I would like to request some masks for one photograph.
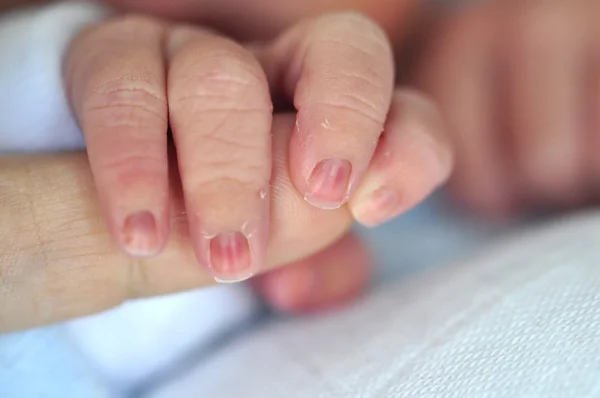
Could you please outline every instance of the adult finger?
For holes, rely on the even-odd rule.
[[[158,295],[200,287],[214,283],[213,277],[198,265],[190,243],[189,231],[181,195],[173,192],[172,213],[174,220],[170,241],[160,255],[146,259],[132,259],[115,249],[101,220],[90,169],[85,154],[0,158],[0,206],[4,214],[0,221],[0,234],[3,238],[0,253],[0,331],[15,330],[55,322],[104,310],[131,298]],[[350,227],[352,219],[346,208],[325,212],[308,205],[294,187],[290,179],[288,152],[289,138],[294,125],[294,117],[287,115],[274,119],[274,166],[271,193],[274,205],[271,217],[271,237],[268,247],[266,269],[273,269],[311,255],[340,238]]]

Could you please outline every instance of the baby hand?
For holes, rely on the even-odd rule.
[[[441,22],[433,31],[432,38],[416,67],[419,82],[440,104],[456,145],[457,165],[451,184],[453,193],[473,208],[489,213],[504,214],[522,210],[578,205],[590,200],[597,200],[600,187],[600,2],[581,0],[556,0],[520,1],[505,0],[474,6],[442,17]]]
[[[172,206],[182,197],[186,219],[197,259],[220,281],[240,281],[260,271],[267,252],[272,217],[279,217],[273,205],[283,194],[270,186],[277,178],[277,162],[285,161],[297,192],[316,208],[330,210],[347,204],[357,219],[367,225],[382,223],[418,203],[446,178],[451,166],[450,151],[434,106],[416,93],[394,89],[394,68],[390,46],[379,26],[354,12],[328,15],[299,23],[271,42],[246,47],[202,28],[168,23],[140,16],[120,17],[84,31],[72,46],[68,62],[67,82],[73,107],[85,134],[89,158],[100,200],[111,232],[119,246],[131,256],[153,256],[161,251],[168,239]],[[294,106],[296,110],[294,131],[281,130],[290,124],[276,121],[290,116],[274,114],[271,97]],[[174,151],[169,151],[168,130],[172,133]]]

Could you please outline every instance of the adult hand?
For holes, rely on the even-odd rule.
[[[213,278],[198,265],[189,241],[187,225],[181,200],[173,202],[172,211],[175,219],[169,243],[162,254],[152,259],[132,259],[115,248],[101,219],[91,172],[85,154],[0,158],[0,207],[3,213],[0,222],[0,333],[46,324],[105,310],[131,298],[158,295],[214,284]],[[272,238],[269,244],[266,270],[306,257],[330,245],[343,236],[353,221],[346,208],[330,211],[322,211],[306,203],[293,186],[289,176],[287,152],[289,137],[294,125],[294,117],[284,116],[276,118],[273,128],[275,140],[274,177],[272,195],[277,198],[272,209]],[[173,187],[175,198],[182,198],[177,187]],[[360,267],[364,267],[366,260],[364,255]]]

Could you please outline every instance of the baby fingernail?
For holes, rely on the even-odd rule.
[[[145,257],[154,255],[158,253],[160,249],[160,242],[156,219],[150,212],[145,211],[133,214],[127,217],[123,225],[122,240],[122,244],[124,249],[129,255],[137,257]]]
[[[205,268],[218,283],[235,283],[244,281],[259,273],[265,264],[270,230],[270,189],[266,187],[249,196],[241,195],[241,200],[233,207],[228,206],[215,214],[207,213],[195,215],[196,220],[192,219],[191,228],[195,252],[199,264]]]
[[[352,210],[356,219],[363,225],[373,227],[384,223],[390,220],[396,216],[402,211],[401,202],[398,193],[394,190],[382,187],[366,195],[362,198],[359,198]]]
[[[343,205],[348,199],[350,178],[352,170],[352,166],[349,161],[342,159],[326,159],[317,164],[307,182],[308,189],[305,195],[305,200],[312,205],[319,208],[327,210],[337,208]]]
[[[241,281],[247,279],[252,276],[253,272],[252,267],[252,261],[249,243],[247,238],[240,232],[221,233],[210,240],[210,267],[214,274],[217,281],[224,283],[232,283]]]

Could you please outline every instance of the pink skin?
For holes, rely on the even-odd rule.
[[[127,10],[147,12],[164,17],[197,22],[206,22],[238,37],[243,37],[247,40],[269,38],[296,22],[305,18],[337,10],[355,9],[364,12],[378,22],[392,38],[399,39],[403,36],[407,23],[418,2],[412,0],[389,2],[385,0],[380,1],[352,0],[319,0],[291,3],[277,3],[261,0],[240,3],[236,1],[234,8],[227,1],[201,0],[109,0],[118,7]],[[334,208],[349,200],[366,168],[377,138],[382,129],[383,120],[380,114],[377,129],[366,128],[365,140],[371,134],[375,138],[366,144],[367,152],[359,148],[350,151],[350,160],[341,158],[327,158],[327,153],[332,151],[328,147],[339,147],[339,142],[329,143],[323,142],[324,137],[321,126],[327,126],[328,122],[317,120],[319,115],[305,107],[302,118],[313,121],[306,124],[305,135],[297,134],[295,141],[290,147],[296,185],[300,188],[308,201],[322,208]],[[304,149],[304,145],[311,136],[320,137],[311,150]],[[400,211],[394,201],[389,209],[391,213]],[[296,96],[301,104],[308,101],[300,96]],[[360,114],[361,108],[360,104],[353,112]],[[294,100],[291,94],[295,89],[291,87],[289,99]],[[382,214],[377,219],[384,221]],[[366,101],[374,99],[367,96]],[[311,130],[311,125],[318,128]],[[347,133],[343,139],[347,141]],[[316,266],[316,262],[308,262]]]
[[[198,260],[221,281],[235,281],[247,278],[257,271],[264,261],[269,227],[269,182],[271,171],[271,106],[265,77],[259,65],[249,53],[234,43],[198,29],[185,28],[166,30],[161,23],[147,18],[132,17],[113,20],[83,35],[74,47],[76,55],[68,73],[72,99],[86,136],[90,161],[105,214],[116,242],[130,256],[152,256],[159,253],[167,242],[170,222],[166,211],[168,207],[167,114],[173,132],[190,229]],[[168,92],[161,45],[166,35],[168,49]]]
[[[259,64],[247,50],[229,40],[195,28],[174,28],[166,45],[171,58],[168,81],[169,112],[191,232],[199,261],[211,271],[220,282],[234,282],[246,279],[258,272],[265,260],[270,221],[269,181],[271,177],[271,138],[272,108],[266,78]]]
[[[348,206],[355,219],[365,225],[373,227],[389,221],[412,208],[423,200],[447,179],[452,169],[453,156],[442,120],[434,105],[416,91],[397,89],[394,94],[383,137],[379,142],[373,158],[364,178]],[[317,254],[284,267],[260,277],[253,286],[277,309],[295,313],[326,309],[358,296],[366,286],[370,264],[366,251],[355,236],[348,235],[340,241]]]
[[[332,209],[340,207],[350,199],[367,169],[383,128],[390,105],[394,81],[394,69],[391,46],[384,32],[374,23],[362,16],[352,13],[329,15],[301,24],[285,33],[275,42],[273,52],[281,51],[294,56],[277,59],[274,54],[265,56],[268,68],[277,71],[284,83],[283,91],[291,97],[298,112],[296,127],[290,145],[292,175],[298,190],[310,204],[323,209]]]
[[[437,116],[425,99],[400,90],[393,93],[393,68],[391,50],[383,32],[370,20],[353,12],[328,15],[296,25],[271,43],[248,50],[235,43],[199,28],[180,26],[165,27],[160,21],[141,17],[117,18],[84,33],[74,45],[67,75],[72,102],[86,135],[90,163],[109,228],[119,246],[129,255],[146,257],[160,254],[169,236],[169,185],[174,183],[167,156],[167,115],[173,135],[189,230],[198,261],[220,282],[239,282],[261,271],[270,237],[273,150],[271,133],[272,115],[269,88],[281,83],[280,89],[299,109],[288,146],[290,175],[301,196],[312,205],[325,209],[339,208],[352,198],[350,207],[358,220],[371,226],[386,221],[419,202],[446,178],[451,167],[449,148]],[[399,199],[385,204],[369,190],[383,188]],[[398,174],[398,170],[410,170],[414,175]],[[385,126],[386,140],[378,140]],[[166,42],[166,55],[158,44]],[[353,198],[358,189],[362,193],[357,199]]]
[[[417,205],[426,198],[449,177],[453,164],[453,158],[448,137],[440,115],[435,106],[419,93],[409,90],[395,90],[383,136],[379,142],[372,161],[366,175],[349,205],[355,219],[365,225],[373,227],[393,219]]]
[[[76,57],[76,65],[70,64],[67,71],[67,81],[72,102],[84,132],[88,148],[88,155],[101,203],[111,232],[119,246],[130,255],[144,257],[157,255],[166,244],[170,225],[168,214],[169,205],[167,143],[168,114],[166,94],[162,88],[166,83],[163,71],[165,66],[160,45],[164,30],[162,25],[143,20],[117,21],[108,22],[103,29],[93,30],[81,36],[76,43],[72,52]],[[114,45],[117,38],[121,38],[118,45]],[[93,43],[94,47],[87,47],[87,43]]]

